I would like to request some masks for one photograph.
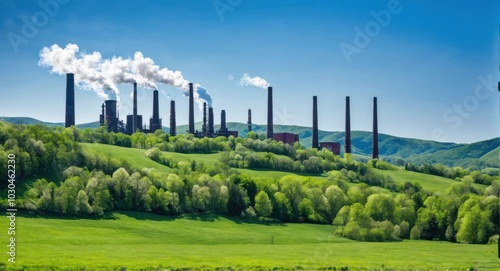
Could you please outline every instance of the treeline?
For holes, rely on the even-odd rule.
[[[71,167],[64,171],[65,181],[59,185],[42,179],[36,181],[25,195],[22,206],[33,212],[75,216],[102,215],[107,211],[120,210],[132,210],[167,215],[210,212],[222,215],[241,216],[251,219],[273,219],[289,222],[332,223],[339,226],[337,234],[356,240],[372,241],[400,240],[405,238],[418,239],[458,241],[468,243],[486,243],[498,228],[498,214],[500,190],[500,182],[496,181],[479,195],[468,183],[460,183],[461,189],[450,188],[443,194],[433,194],[412,183],[404,183],[404,191],[394,193],[376,186],[369,186],[364,183],[355,184],[352,178],[360,178],[347,170],[328,172],[328,181],[291,175],[285,176],[276,181],[271,179],[255,179],[220,166],[216,175],[207,174],[202,166],[193,171],[191,163],[181,160],[172,174],[153,171],[131,173],[121,167],[109,176],[98,170],[89,171],[81,168]]]
[[[464,178],[468,178],[473,179],[475,183],[489,185],[496,179],[492,176],[497,176],[500,174],[500,170],[490,168],[486,168],[480,171],[479,170],[475,170],[471,172],[467,170],[460,167],[446,167],[441,164],[424,164],[420,166],[417,166],[411,163],[407,163],[405,166],[405,170],[440,176],[452,179],[460,182]]]

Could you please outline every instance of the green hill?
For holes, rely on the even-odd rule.
[[[409,162],[419,165],[426,163],[439,163],[448,166],[460,166],[466,168],[483,168],[487,167],[500,168],[498,157],[495,160],[495,155],[489,153],[500,147],[500,137],[469,144],[445,143],[433,141],[398,137],[384,134],[379,134],[379,153],[381,158],[400,165]],[[372,133],[364,131],[352,131],[351,136],[353,153],[357,159],[368,159],[371,157],[372,145]],[[295,126],[289,125],[274,125],[275,132],[287,132],[299,134],[301,144],[307,147],[311,147],[311,140],[312,132],[310,127]],[[0,117],[0,119],[10,123],[23,124],[41,124],[49,126],[63,126],[63,123],[49,123],[30,118]],[[331,141],[341,143],[341,152],[343,152],[344,132],[335,132],[319,131],[319,141]],[[240,136],[246,136],[248,129],[247,124],[231,122],[227,124],[228,129],[238,131]],[[263,125],[254,124],[252,129],[258,134],[265,134],[267,126]],[[76,125],[80,128],[93,128],[98,127],[98,122]],[[182,125],[177,127],[178,134],[187,132],[187,125]],[[202,122],[195,123],[195,129],[201,130]],[[170,128],[164,127],[163,130],[168,133]],[[215,124],[216,131],[220,127]]]

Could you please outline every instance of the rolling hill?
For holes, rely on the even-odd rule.
[[[381,158],[400,165],[409,162],[419,165],[426,163],[439,163],[448,166],[460,166],[466,168],[500,168],[500,137],[469,144],[447,143],[425,140],[399,137],[383,134],[379,134],[379,152]],[[365,131],[352,131],[351,136],[353,153],[356,154],[357,159],[370,159],[371,155],[372,141],[372,133]],[[274,125],[275,132],[287,132],[299,134],[301,144],[310,148],[312,135],[310,127],[295,126],[287,125]],[[50,126],[63,126],[63,123],[49,123],[31,118],[21,117],[0,117],[0,120],[17,124],[40,124]],[[319,141],[328,141],[339,142],[343,145],[344,139],[344,132],[330,132],[319,130]],[[229,122],[227,126],[229,130],[237,130],[241,136],[246,136],[248,131],[247,124]],[[266,125],[253,124],[253,130],[258,134],[264,134],[266,131]],[[92,123],[80,124],[76,126],[83,129],[98,127],[98,122],[92,122]],[[187,125],[182,125],[177,127],[177,131],[180,133],[187,131]],[[195,126],[195,129],[201,130],[202,123],[198,122]],[[169,128],[163,127],[164,132],[169,132]],[[215,124],[216,131],[220,127]]]

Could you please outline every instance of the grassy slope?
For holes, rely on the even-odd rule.
[[[269,225],[249,223],[236,219],[207,215],[178,218],[131,212],[116,212],[110,218],[102,220],[18,217],[17,266],[32,265],[67,267],[120,267],[125,266],[132,269],[144,267],[168,266],[183,267],[202,266],[215,267],[260,266],[270,268],[275,266],[315,268],[328,266],[377,267],[424,268],[466,268],[475,266],[482,270],[493,270],[499,266],[496,256],[496,246],[488,245],[466,245],[443,242],[415,241],[408,241],[388,243],[361,243],[337,237],[331,233],[337,228],[327,225],[295,224],[283,224]],[[7,228],[7,220],[1,219],[0,227]],[[6,235],[2,235],[1,242],[6,243]]]
[[[424,189],[432,191],[443,191],[450,187],[451,184],[455,183],[455,181],[451,179],[443,177],[425,174],[416,172],[406,171],[404,169],[390,170],[386,170],[372,169],[376,172],[389,176],[398,183],[404,183],[408,181],[413,182],[417,182],[421,184]],[[474,188],[475,187],[481,190],[485,190],[486,186],[478,184],[474,184]]]
[[[169,172],[172,170],[168,167],[164,166],[149,159],[145,155],[145,150],[139,149],[118,147],[109,145],[84,143],[82,145],[85,151],[89,151],[103,155],[111,155],[117,159],[127,161],[131,164],[135,165],[139,168],[154,168],[160,171]],[[392,177],[397,182],[418,182],[422,184],[423,188],[433,191],[443,191],[449,187],[454,181],[450,179],[442,177],[407,171],[401,169],[392,171],[374,169],[375,171]],[[198,161],[202,161],[206,164],[213,164],[217,162],[221,154],[185,154],[169,152],[164,152],[165,155],[179,161],[185,160],[190,161],[194,160]],[[278,179],[286,175],[299,175],[293,173],[269,170],[261,170],[237,169],[241,172],[254,177]],[[310,176],[315,179],[323,179],[326,177],[315,175]],[[477,186],[484,188],[483,186]]]
[[[98,154],[105,157],[110,156],[119,160],[120,161],[126,161],[131,165],[139,169],[146,168],[153,168],[159,171],[163,171],[170,172],[171,168],[155,162],[151,160],[145,156],[145,150],[141,149],[129,148],[109,145],[93,143],[80,143],[85,151],[88,152]]]

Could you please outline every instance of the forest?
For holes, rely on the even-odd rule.
[[[458,167],[451,168],[440,165],[416,166],[406,162],[404,169],[451,178],[454,183],[444,191],[431,191],[424,189],[420,183],[409,180],[402,184],[379,172],[394,170],[396,166],[380,159],[362,162],[335,156],[330,151],[305,148],[298,143],[293,146],[263,138],[255,133],[249,133],[246,138],[195,138],[191,135],[170,136],[161,131],[151,134],[136,133],[132,135],[109,133],[103,128],[91,129],[48,127],[40,125],[17,125],[0,122],[0,170],[7,173],[7,158],[10,153],[16,156],[17,178],[21,193],[18,205],[28,212],[45,215],[75,216],[79,217],[102,216],[107,212],[118,210],[131,210],[166,215],[211,213],[229,216],[239,216],[262,222],[277,221],[339,225],[336,234],[350,239],[362,241],[398,241],[404,239],[421,239],[480,244],[498,240],[500,205],[500,178],[496,169],[472,171]],[[110,156],[100,156],[83,150],[81,143],[96,143],[143,149],[146,157],[171,169],[168,173],[139,167]],[[166,155],[172,153],[221,154],[220,160],[214,164],[185,160]],[[237,169],[272,169],[291,173],[279,178],[257,178],[241,172]],[[6,208],[7,200],[1,199],[1,206]],[[326,176],[320,180],[313,176]]]

